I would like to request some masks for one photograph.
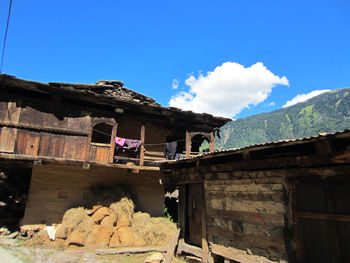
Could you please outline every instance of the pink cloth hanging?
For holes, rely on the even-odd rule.
[[[115,143],[121,146],[123,146],[125,143],[126,139],[124,138],[119,137],[115,137]]]

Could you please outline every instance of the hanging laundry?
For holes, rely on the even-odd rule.
[[[129,139],[125,139],[125,143],[127,146],[127,148],[129,151],[132,150],[136,152],[138,151],[141,145],[141,141],[139,140]]]
[[[120,146],[123,146],[125,143],[126,139],[124,138],[119,137],[115,137],[115,143]]]
[[[129,152],[136,152],[140,149],[141,143],[141,141],[140,140],[130,139],[119,137],[115,137],[116,147],[118,151],[124,152],[128,151]]]
[[[164,152],[166,159],[170,160],[174,160],[176,155],[177,141],[172,141],[174,142],[169,142],[165,144],[165,148]]]

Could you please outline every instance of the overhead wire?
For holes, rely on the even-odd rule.
[[[5,32],[3,44],[2,55],[1,59],[0,74],[2,74],[3,63],[4,59],[6,44],[8,30],[11,13],[12,5],[12,0],[10,0],[8,15],[7,20]]]

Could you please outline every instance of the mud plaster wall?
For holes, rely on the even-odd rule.
[[[62,219],[64,213],[67,209],[84,205],[89,197],[89,187],[96,184],[110,186],[121,184],[127,185],[136,197],[136,210],[147,212],[154,216],[163,216],[164,192],[163,187],[159,182],[159,172],[155,171],[144,172],[142,171],[138,174],[133,174],[124,169],[120,169],[100,167],[93,167],[89,169],[82,169],[81,166],[65,165],[54,165],[33,166],[33,169],[28,199],[22,224],[37,224],[42,223],[46,224],[59,223]]]
[[[212,243],[229,247],[246,250],[248,247],[253,254],[266,257],[272,260],[287,259],[284,234],[285,228],[285,218],[288,208],[284,197],[285,191],[282,176],[275,178],[233,179],[234,180],[214,180],[205,182],[206,209],[207,223],[208,241]],[[249,178],[249,173],[244,175]]]

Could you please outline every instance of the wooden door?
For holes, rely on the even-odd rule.
[[[186,243],[192,244],[201,247],[202,245],[202,214],[204,207],[203,185],[198,183],[199,184],[189,184],[187,191],[188,195],[187,204],[187,224]]]

